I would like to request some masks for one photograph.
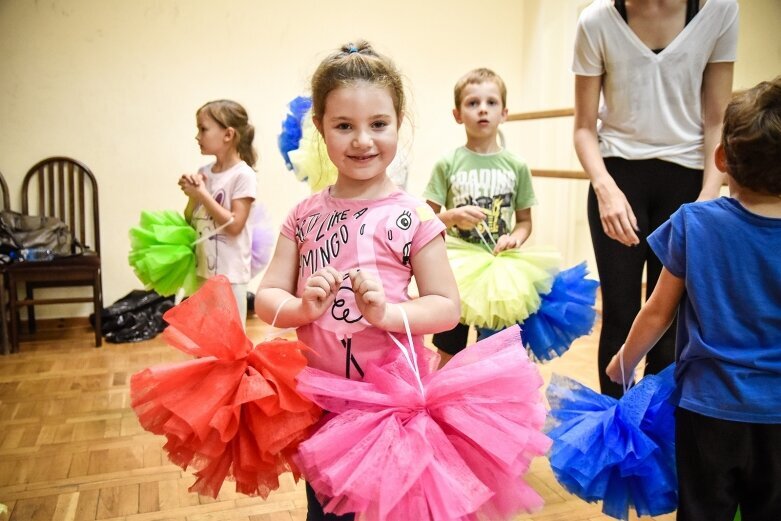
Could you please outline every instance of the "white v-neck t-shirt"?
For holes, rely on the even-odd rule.
[[[602,157],[620,157],[628,159],[661,159],[695,169],[703,169],[703,146],[702,95],[703,71],[709,62],[735,62],[738,33],[738,8],[736,0],[708,0],[696,15],[664,50],[656,54],[644,44],[623,19],[610,0],[595,0],[581,12],[577,29],[572,70],[578,76],[603,76],[602,98],[598,116],[598,135]]]

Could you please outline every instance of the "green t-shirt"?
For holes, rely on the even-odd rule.
[[[489,154],[480,154],[461,146],[438,161],[434,168],[429,182],[423,194],[425,198],[447,209],[468,205],[473,205],[485,209],[487,217],[485,223],[495,240],[502,235],[511,232],[515,225],[515,212],[535,205],[537,201],[533,189],[530,169],[525,162],[507,150]],[[479,234],[474,230],[466,231],[453,227],[447,231],[452,235],[471,242],[481,242]]]

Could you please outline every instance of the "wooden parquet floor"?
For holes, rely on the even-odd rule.
[[[8,513],[0,515],[0,521],[304,521],[306,512],[304,486],[285,475],[281,487],[266,500],[236,494],[231,484],[226,484],[216,500],[187,492],[194,477],[168,462],[162,449],[163,439],[142,430],[129,404],[129,378],[134,372],[154,364],[185,359],[185,355],[165,345],[161,337],[145,342],[93,348],[91,332],[86,323],[68,321],[41,323],[35,339],[24,339],[19,353],[0,357],[0,502],[8,506]],[[597,505],[587,503],[565,492],[556,482],[545,458],[535,460],[527,480],[546,499],[543,511],[520,517],[516,520],[553,521],[608,521]],[[553,371],[571,376],[588,385],[596,385],[596,334],[578,341],[561,359],[539,366],[547,382]],[[248,332],[257,342],[264,338],[268,328],[257,319],[249,319]],[[655,518],[660,521],[672,521],[673,514]]]

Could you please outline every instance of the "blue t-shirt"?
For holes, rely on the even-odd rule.
[[[737,200],[725,197],[708,202],[685,204],[648,238],[648,242],[667,270],[685,281],[685,291],[679,310],[676,377],[680,407],[706,416],[735,421],[758,423],[781,423],[781,219],[765,217],[749,212]]]

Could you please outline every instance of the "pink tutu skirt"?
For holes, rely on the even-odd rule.
[[[513,326],[476,344],[456,355],[443,369],[417,378],[408,360],[398,350],[381,366],[369,366],[363,381],[349,380],[307,367],[300,373],[298,390],[330,413],[308,440],[300,444],[296,460],[306,478],[322,500],[326,511],[338,514],[358,511],[366,520],[434,520],[507,519],[521,511],[534,511],[543,505],[542,499],[523,479],[532,459],[547,452],[551,441],[541,432],[546,414],[540,391],[543,381],[523,347],[518,326]]]

